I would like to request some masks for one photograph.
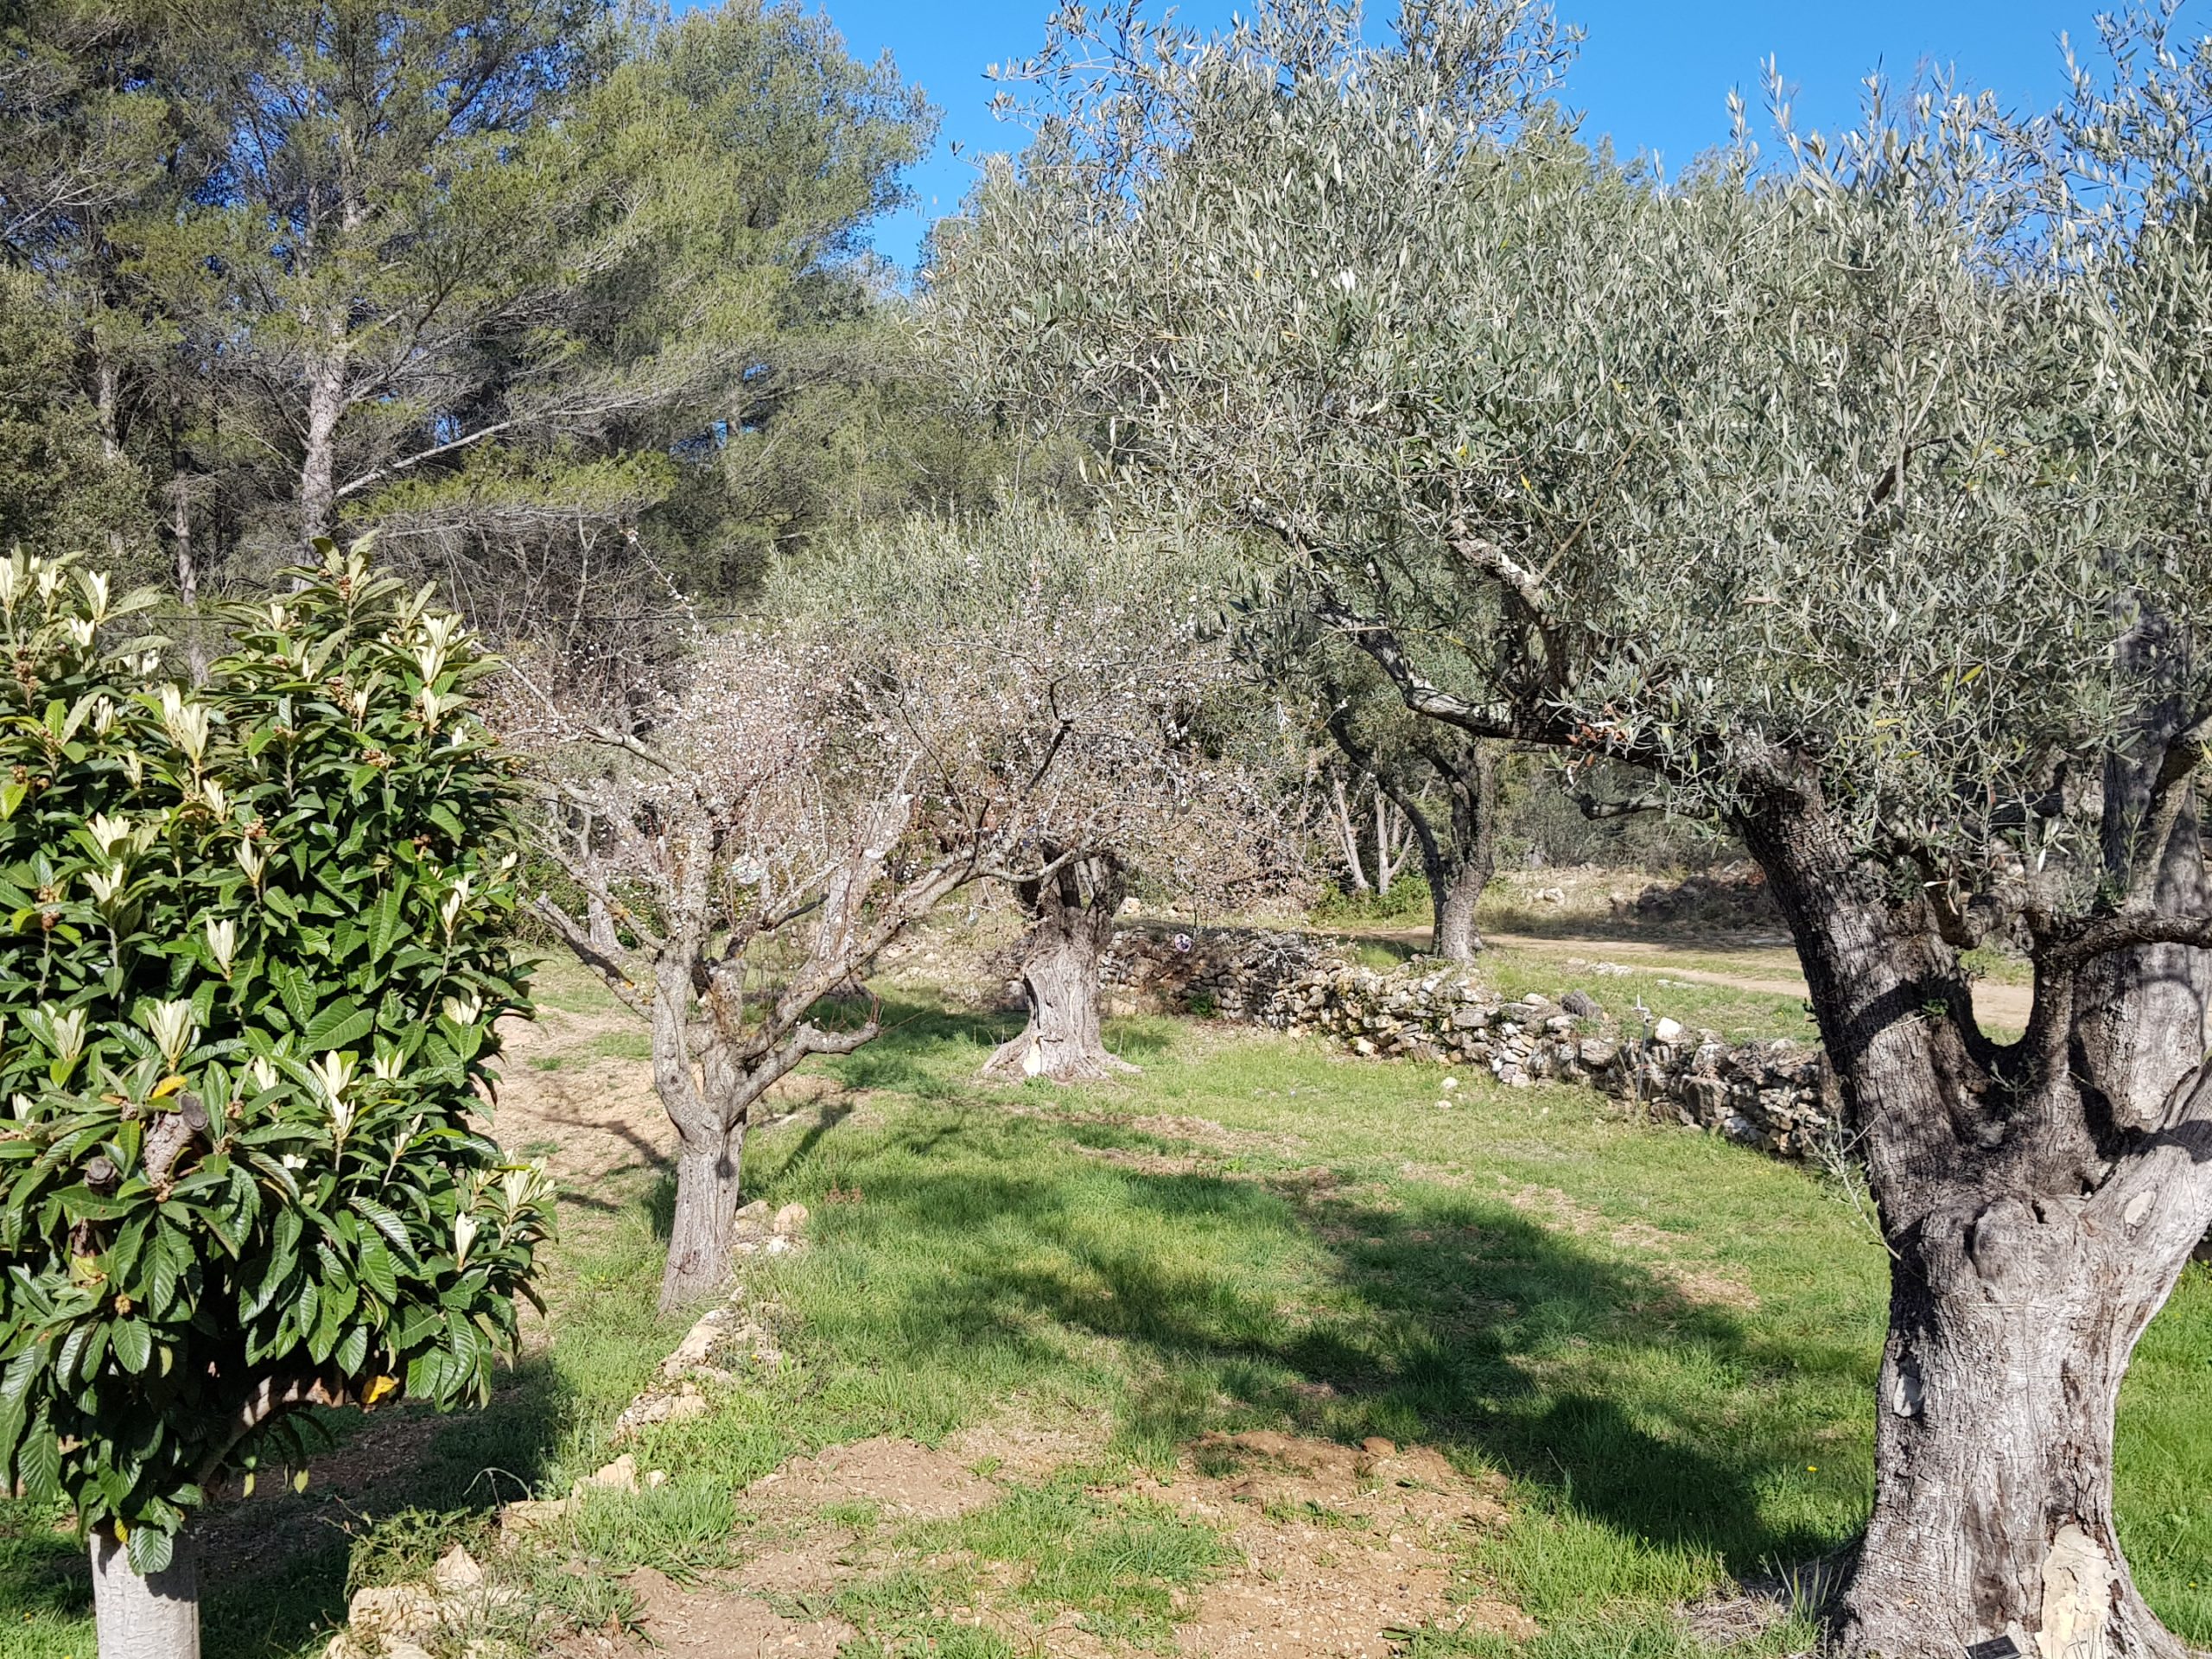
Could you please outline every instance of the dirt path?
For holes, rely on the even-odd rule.
[[[1491,931],[1484,937],[1492,944],[1529,954],[1559,957],[1577,957],[1632,965],[1684,981],[1761,994],[1803,998],[1809,991],[1791,953],[1766,947],[1739,948],[1652,939],[1567,938]],[[1975,1013],[1983,1027],[2018,1032],[2026,1028],[2031,1005],[2031,988],[1981,981],[1974,987]],[[1426,929],[1398,931],[1389,937],[1425,944],[1429,936]],[[1721,969],[1690,964],[1733,958],[1742,965]]]

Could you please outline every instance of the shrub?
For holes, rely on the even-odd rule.
[[[230,617],[237,645],[199,689],[165,681],[147,644],[106,644],[137,601],[111,603],[105,578],[60,560],[0,563],[0,1484],[73,1504],[81,1526],[122,1538],[137,1573],[162,1570],[179,1528],[222,1471],[301,1459],[303,1406],[415,1399],[442,1406],[484,1397],[547,1223],[548,1184],[537,1169],[510,1165],[467,1119],[498,1045],[492,1022],[525,1003],[506,940],[513,860],[505,766],[468,711],[469,688],[491,665],[453,618],[329,548],[322,570],[287,573],[301,588]]]

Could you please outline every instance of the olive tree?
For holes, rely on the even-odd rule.
[[[1350,696],[1332,687],[1323,721],[1333,741],[1349,760],[1374,778],[1379,794],[1395,806],[1411,829],[1429,894],[1432,918],[1430,952],[1446,962],[1471,963],[1484,947],[1476,912],[1481,896],[1495,872],[1498,781],[1495,745],[1481,737],[1437,731],[1424,721],[1402,726],[1379,709],[1363,709]],[[1444,822],[1439,823],[1429,792],[1432,785],[1444,791]]]
[[[1471,963],[1484,947],[1477,919],[1479,901],[1496,870],[1500,744],[1413,715],[1363,652],[1317,626],[1308,607],[1300,602],[1257,603],[1248,593],[1236,607],[1235,645],[1248,669],[1307,712],[1324,746],[1375,785],[1376,892],[1391,885],[1386,812],[1393,809],[1420,863],[1431,900],[1430,953],[1448,962]],[[1341,772],[1332,764],[1334,813],[1356,889],[1366,887]]]
[[[512,1346],[551,1189],[538,1169],[508,1163],[472,1120],[499,1045],[493,1022],[525,1004],[509,945],[512,783],[469,704],[487,663],[457,621],[326,544],[329,561],[280,600],[231,615],[237,644],[197,689],[162,679],[159,654],[119,633],[136,603],[111,600],[105,577],[62,559],[0,561],[0,631],[11,662],[0,696],[0,1487],[69,1505],[90,1547],[102,1656],[196,1655],[200,1649],[190,1517],[226,1476],[305,1460],[305,1407],[483,1401],[497,1353]]]
[[[1504,0],[1410,0],[1382,43],[1332,0],[1282,0],[1220,38],[1147,23],[1135,9],[1063,18],[1037,71],[1039,142],[986,180],[969,221],[940,240],[938,314],[979,388],[1013,410],[1090,433],[1129,503],[1274,547],[1274,589],[1368,656],[1411,712],[1446,729],[1550,747],[1576,767],[1642,767],[1669,805],[1725,824],[1759,861],[1792,931],[1824,1040],[1863,1143],[1892,1268],[1869,1529],[1836,1616],[1844,1651],[1930,1656],[2004,1636],[2042,1653],[2181,1653],[2134,1590],[2113,1525],[2113,1412],[2130,1353],[2212,1217],[2212,1075],[2203,1064],[2211,921],[2196,794],[2212,687],[2196,637],[2208,603],[2205,196],[2212,70],[2162,23],[2135,22],[2111,78],[2085,76],[2066,120],[2010,127],[1985,102],[1875,92],[1862,130],[1825,140],[1789,132],[1771,164],[1738,149],[1667,186],[1579,146],[1548,104],[1568,44],[1540,11]],[[1965,952],[2001,931],[2027,950],[2036,982],[2029,1029],[2012,1039],[1976,1023]]]
[[[979,822],[941,838],[918,833],[939,776],[925,744],[854,708],[834,658],[747,633],[703,641],[682,685],[620,724],[536,695],[516,700],[502,721],[518,746],[530,747],[544,804],[540,841],[586,903],[583,915],[550,890],[533,894],[532,909],[650,1029],[654,1087],[677,1134],[675,1214],[659,1302],[666,1310],[710,1296],[728,1275],[747,1130],[763,1095],[810,1056],[854,1052],[881,1030],[874,1007],[856,1023],[834,1024],[817,1006],[849,988],[887,944],[972,876],[990,831]]]
[[[785,568],[772,590],[785,614],[847,662],[884,719],[931,736],[954,797],[993,802],[1006,827],[977,874],[1009,886],[1030,925],[1020,947],[1028,1021],[986,1062],[986,1074],[1082,1082],[1135,1069],[1105,1049],[1100,1026],[1101,969],[1119,912],[1137,890],[1219,905],[1285,890],[1294,867],[1275,804],[1274,709],[1242,681],[1219,624],[1218,573],[1204,551],[1154,537],[1119,535],[1107,524],[1008,502],[989,516],[914,519],[896,530],[862,534]]]

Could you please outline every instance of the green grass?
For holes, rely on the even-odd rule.
[[[602,1033],[593,1040],[590,1050],[592,1057],[646,1062],[651,1060],[651,1040],[649,1033],[641,1028],[633,1030],[619,1030]]]
[[[1463,1584],[1514,1600],[1545,1628],[1533,1643],[1423,1631],[1408,1652],[1572,1659],[1700,1653],[1671,1609],[1728,1579],[1816,1558],[1853,1537],[1871,1491],[1870,1392],[1884,1318],[1883,1258],[1857,1217],[1814,1177],[1701,1135],[1631,1125],[1583,1091],[1465,1087],[1454,1109],[1437,1110],[1434,1068],[1347,1062],[1309,1043],[1145,1019],[1112,1022],[1109,1041],[1147,1070],[1127,1084],[1080,1091],[976,1087],[972,1074],[1006,1025],[891,997],[886,1039],[825,1068],[859,1091],[753,1140],[751,1194],[813,1208],[811,1250],[753,1270],[786,1359],[719,1394],[711,1416],[651,1430],[628,1448],[667,1484],[590,1502],[550,1556],[502,1568],[594,1624],[625,1605],[616,1574],[639,1563],[681,1575],[730,1563],[764,1535],[741,1489],[793,1454],[878,1433],[937,1441],[1020,1399],[1026,1416],[1110,1426],[1096,1465],[1023,1486],[961,1520],[904,1526],[860,1506],[836,1519],[880,1544],[881,1565],[835,1595],[877,1652],[1009,1656],[1019,1649],[963,1618],[989,1582],[1041,1624],[1063,1613],[1131,1650],[1169,1649],[1175,1595],[1221,1570],[1225,1544],[1211,1529],[1126,1490],[1134,1472],[1166,1475],[1196,1435],[1260,1427],[1434,1445],[1465,1471],[1507,1479],[1511,1523],[1465,1541]],[[480,1543],[490,1508],[527,1485],[557,1491],[607,1458],[611,1422],[681,1332],[652,1310],[668,1195],[647,1176],[627,1190],[576,1195],[555,1267],[550,1333],[487,1412],[455,1419],[341,1531],[295,1532],[309,1499],[266,1506],[286,1548],[234,1557],[208,1585],[208,1651],[260,1659],[315,1653],[354,1583],[406,1579],[456,1536]],[[2144,1343],[2122,1415],[2121,1517],[2143,1590],[2185,1637],[2212,1639],[2211,1434],[2212,1282],[2194,1268]],[[75,1546],[23,1504],[0,1504],[0,1659],[92,1659]],[[1802,1623],[1731,1651],[1754,1659],[1805,1645]]]

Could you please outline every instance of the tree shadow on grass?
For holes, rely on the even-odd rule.
[[[1118,1341],[1139,1361],[1122,1435],[1156,1455],[1209,1431],[1289,1420],[1304,1431],[1347,1441],[1377,1433],[1453,1450],[1551,1491],[1565,1507],[1656,1545],[1719,1557],[1738,1574],[1834,1548],[1834,1529],[1770,1518],[1768,1498],[1804,1448],[1737,1422],[1748,1393],[1806,1367],[1872,1374],[1866,1357],[1789,1350],[1751,1327],[1737,1309],[1694,1299],[1665,1274],[1597,1253],[1495,1200],[1397,1192],[1382,1200],[1274,1178],[1123,1167],[1090,1171],[1077,1183],[994,1171],[957,1156],[892,1163],[867,1176],[876,1224],[950,1268],[911,1282],[906,1305],[878,1311],[914,1363],[950,1365],[995,1346],[1020,1365],[1058,1355],[1053,1330]],[[1303,1253],[1321,1281],[1303,1306],[1280,1299],[1281,1281],[1249,1270],[1254,1255]],[[1727,1386],[1669,1388],[1666,1378],[1718,1378]]]
[[[884,1029],[881,1037],[854,1054],[827,1062],[825,1069],[849,1090],[897,1090],[926,1100],[950,1099],[972,1082],[988,1055],[1022,1030],[1027,1017],[1020,1007],[982,1011],[956,1010],[890,990],[882,995],[879,1013]],[[1181,1021],[1164,1014],[1117,1016],[1105,1022],[1105,1046],[1119,1057],[1138,1063],[1167,1054],[1179,1038]],[[819,1002],[810,1017],[834,1026],[855,1025],[868,1011],[867,1003],[849,1000]]]

